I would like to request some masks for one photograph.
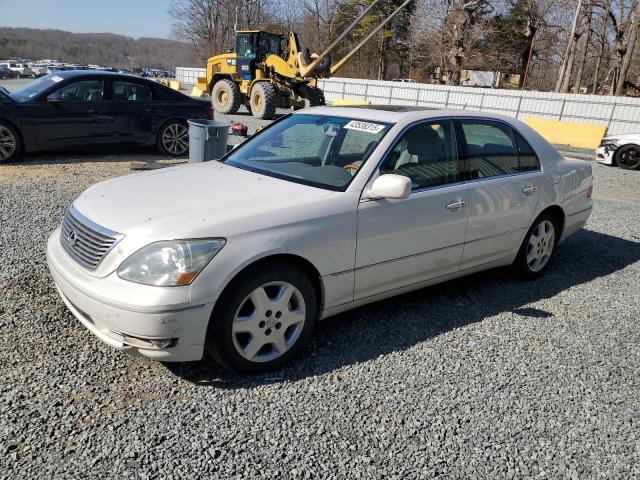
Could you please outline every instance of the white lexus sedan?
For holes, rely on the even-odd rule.
[[[114,348],[163,361],[195,361],[207,353],[231,371],[253,373],[277,368],[292,358],[310,336],[316,321],[368,303],[489,268],[511,265],[524,277],[536,278],[548,268],[558,243],[584,226],[591,212],[592,169],[590,163],[564,159],[542,137],[520,121],[498,115],[394,106],[362,108],[316,107],[285,116],[245,142],[220,161],[176,167],[112,179],[90,187],[70,205],[59,228],[49,238],[47,255],[50,271],[66,305],[87,329]]]
[[[603,138],[599,146],[596,150],[596,160],[600,163],[619,167],[628,170],[640,170],[640,134],[623,134],[621,135],[614,135]]]

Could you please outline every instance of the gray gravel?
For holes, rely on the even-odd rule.
[[[45,264],[45,242],[67,204],[91,183],[128,172],[131,159],[153,159],[148,156],[32,156],[24,163],[0,167],[0,478],[434,478],[636,478],[640,476],[640,387],[640,297],[637,292],[640,275],[640,174],[596,165],[596,207],[589,226],[560,247],[554,268],[543,279],[532,283],[517,282],[502,270],[483,273],[366,307],[321,323],[313,342],[295,364],[271,375],[256,377],[231,377],[204,363],[167,366],[117,353],[95,339],[72,317],[56,294]]]

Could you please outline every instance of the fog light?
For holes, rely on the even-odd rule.
[[[121,334],[125,343],[128,345],[140,348],[153,349],[164,349],[174,347],[178,342],[178,338],[164,339],[147,339],[136,337],[130,336],[125,334]]]

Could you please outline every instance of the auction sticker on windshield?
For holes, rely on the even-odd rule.
[[[344,125],[344,128],[348,129],[361,131],[376,134],[383,130],[385,127],[384,125],[368,122],[356,120],[353,120]]]
[[[58,82],[62,81],[63,79],[62,77],[58,76],[53,76],[52,78],[51,76],[51,80],[57,83]]]

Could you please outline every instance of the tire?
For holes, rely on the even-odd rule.
[[[526,280],[531,280],[540,277],[549,267],[552,261],[556,248],[559,237],[559,223],[555,216],[547,213],[539,216],[533,223],[526,235],[521,246],[513,266],[520,277]]]
[[[189,149],[189,135],[187,123],[181,120],[171,120],[163,125],[160,129],[157,138],[157,147],[162,154],[173,157],[181,157],[187,154]]]
[[[632,144],[626,145],[618,149],[615,155],[615,162],[621,169],[630,170],[640,170],[640,146]]]
[[[251,374],[266,372],[278,368],[288,362],[297,354],[311,335],[318,312],[316,293],[312,284],[308,277],[298,269],[289,265],[284,264],[276,266],[264,266],[245,272],[231,282],[213,312],[207,333],[206,348],[210,356],[224,368],[232,372]],[[277,300],[285,295],[290,295],[290,301]]]
[[[215,83],[212,89],[211,96],[212,105],[215,111],[224,114],[233,114],[237,112],[241,104],[242,96],[241,92],[237,84],[231,80],[227,79],[222,79]]]
[[[21,138],[17,130],[10,124],[0,121],[0,163],[5,163],[10,162],[16,159],[22,150],[22,143]]]
[[[250,97],[250,108],[255,118],[270,120],[274,118],[277,104],[277,91],[272,85],[266,82],[259,82],[252,87]]]
[[[305,108],[325,105],[325,99],[323,91],[321,89],[314,87],[310,85],[301,85],[298,89],[298,93],[304,100]]]

